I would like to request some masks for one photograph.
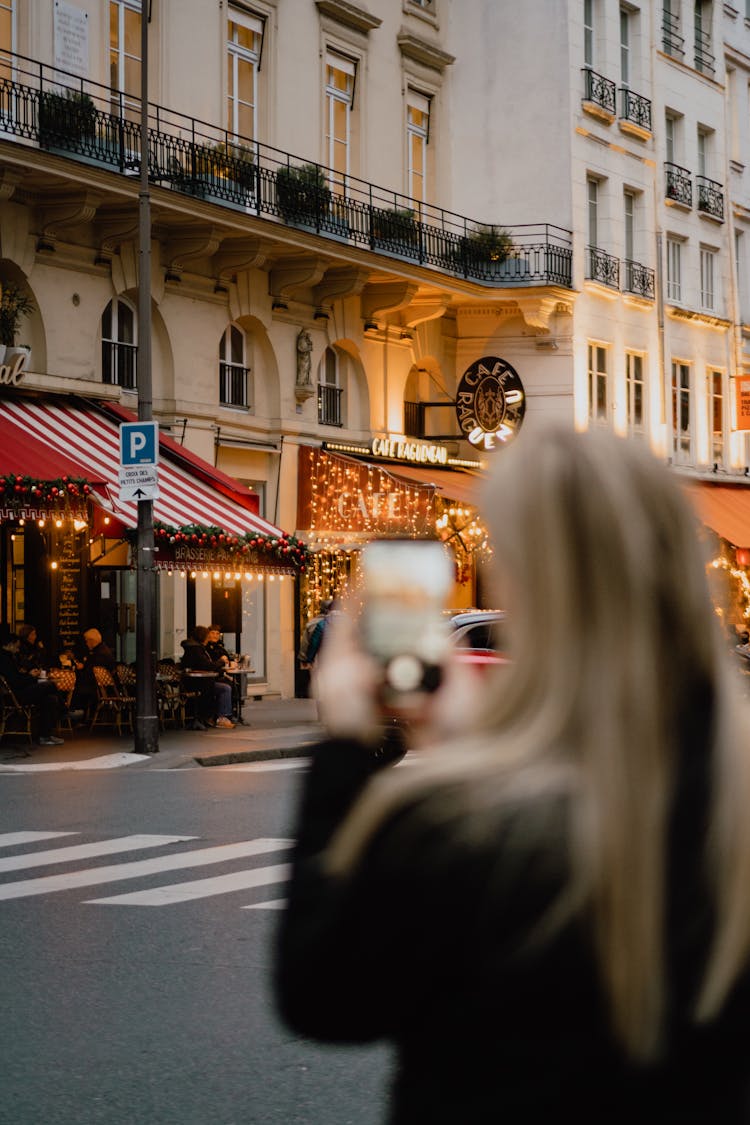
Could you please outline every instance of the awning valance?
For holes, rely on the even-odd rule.
[[[750,547],[750,486],[739,484],[733,485],[715,484],[697,481],[685,481],[683,486],[694,506],[700,520],[735,547]]]
[[[396,464],[387,466],[405,480],[434,486],[446,499],[451,499],[474,507],[478,506],[484,478],[478,474],[431,467]]]
[[[226,558],[240,547],[243,553],[252,556],[253,566],[266,564],[273,569],[297,570],[300,558],[286,534],[258,514],[258,498],[237,482],[161,433],[158,465],[159,497],[154,500],[154,520],[157,527],[157,544],[162,552],[182,553],[220,551]],[[13,472],[15,463],[38,477],[72,475],[85,477],[96,489],[92,497],[126,528],[137,527],[137,503],[119,500],[120,421],[137,421],[135,416],[121,407],[71,399],[16,399],[0,400],[0,463]],[[218,528],[229,542],[214,543],[210,536],[183,537],[184,528]],[[36,449],[39,459],[32,467],[24,448]],[[178,531],[178,540],[165,534],[163,528]],[[280,557],[286,545],[291,546],[287,557]],[[265,556],[259,560],[256,551],[262,547]],[[266,541],[274,547],[266,551]]]

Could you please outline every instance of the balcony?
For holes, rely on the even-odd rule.
[[[233,407],[239,409],[250,410],[251,406],[249,392],[249,384],[250,370],[242,365],[222,361],[219,365],[219,401],[221,405]]]
[[[623,292],[649,300],[655,300],[655,277],[654,270],[637,262],[625,259],[622,263],[624,267]]]
[[[720,222],[724,222],[724,200],[723,185],[703,176],[696,176],[697,198],[697,208],[699,212]]]
[[[584,108],[610,123],[616,117],[616,84],[589,68],[584,68],[583,72],[585,83]]]
[[[298,228],[337,242],[489,286],[550,285],[572,289],[572,240],[570,231],[546,223],[492,228],[466,217],[349,176],[344,179],[335,171],[154,104],[149,107],[148,151],[149,179],[153,185],[275,223]],[[140,108],[135,99],[126,99],[122,93],[9,52],[0,54],[0,132],[6,140],[17,138],[51,152],[128,177],[140,175]],[[487,229],[507,232],[509,243],[500,257],[485,238]]]
[[[701,73],[706,75],[712,79],[715,75],[715,56],[710,52],[711,40],[710,35],[696,26],[695,31],[694,52],[695,50],[694,58],[695,68]]]
[[[619,259],[597,247],[589,246],[587,251],[588,266],[585,279],[597,282],[618,291],[620,287],[619,278],[619,272],[620,264]]]
[[[324,384],[318,384],[318,423],[324,425],[342,427],[343,423],[342,407],[343,389],[334,385]]]
[[[667,203],[674,204],[687,208],[692,208],[692,184],[689,171],[671,162],[665,162],[664,168],[665,172],[665,191]]]
[[[662,43],[664,52],[674,58],[683,59],[685,54],[684,43],[684,38],[679,34],[680,28],[679,16],[664,9],[662,16]]]
[[[135,344],[103,340],[102,345],[102,378],[104,383],[118,386],[126,390],[135,391],[137,384],[137,370],[138,348]]]
[[[620,91],[621,103],[621,110],[620,127],[643,137],[650,136],[652,129],[652,104],[650,100],[635,93],[627,87],[622,87]]]

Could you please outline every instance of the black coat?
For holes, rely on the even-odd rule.
[[[281,1015],[296,1032],[324,1041],[356,1044],[385,1038],[396,1046],[398,1066],[390,1120],[397,1125],[547,1125],[569,1115],[578,1125],[726,1125],[750,1121],[747,1098],[750,1063],[750,989],[743,979],[713,1025],[697,1031],[689,1016],[710,936],[710,913],[700,874],[709,775],[705,752],[696,754],[683,771],[679,808],[672,827],[668,938],[671,994],[666,1058],[661,1065],[640,1068],[628,1061],[611,1033],[586,926],[574,915],[551,940],[535,944],[528,939],[566,881],[567,801],[562,798],[536,813],[489,809],[447,813],[441,788],[414,799],[380,826],[348,881],[329,876],[321,866],[321,852],[378,765],[371,751],[359,743],[328,741],[315,749],[302,801],[289,897],[278,935],[275,986]]]

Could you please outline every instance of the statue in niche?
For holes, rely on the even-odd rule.
[[[298,335],[296,343],[297,361],[295,395],[298,403],[303,403],[316,392],[311,377],[311,355],[313,347],[312,339],[307,329],[302,329]]]

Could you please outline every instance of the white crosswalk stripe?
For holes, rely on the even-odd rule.
[[[84,844],[15,856],[0,858],[0,873],[9,871],[93,858],[100,856],[159,847],[172,843],[188,841],[196,838],[189,836],[137,835],[113,839],[96,843]]]
[[[0,834],[0,847],[11,847],[23,845],[29,843],[79,834],[75,832],[35,831],[20,831],[18,832]]]
[[[202,880],[193,881],[105,898],[85,900],[90,903],[151,906],[161,906],[190,901],[238,890],[243,890],[284,881],[290,876],[290,865],[282,864],[242,871]]]
[[[290,848],[293,842],[287,839],[259,838],[253,840],[186,851],[112,865],[88,868],[0,884],[0,900],[9,900],[71,890],[173,871],[205,866],[226,861],[260,855]],[[163,843],[181,842],[196,839],[196,837],[160,837]],[[106,851],[108,841],[103,841],[99,854],[111,854]],[[277,879],[267,881],[281,881],[287,877],[280,872]],[[234,887],[227,886],[224,890],[209,893],[225,893]],[[145,837],[132,837],[132,841]],[[244,872],[245,877],[253,873]]]

